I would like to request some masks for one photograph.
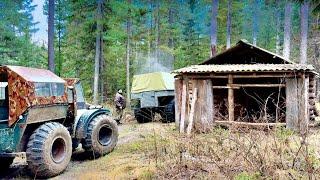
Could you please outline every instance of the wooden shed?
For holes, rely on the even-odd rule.
[[[317,74],[312,65],[301,64],[297,64],[286,59],[278,55],[253,45],[244,41],[239,41],[235,46],[211,58],[200,64],[179,69],[174,71],[176,74],[175,78],[176,116],[176,124],[179,128],[181,132],[189,131],[193,128],[202,132],[212,128],[216,124],[235,124],[256,127],[270,127],[280,125],[284,125],[289,128],[302,132],[306,132],[308,125],[313,122],[317,114],[315,108],[316,92],[316,82]]]

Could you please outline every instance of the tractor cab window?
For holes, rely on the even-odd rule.
[[[37,97],[42,97],[59,96],[63,96],[64,94],[64,84],[62,83],[46,83],[40,82],[42,83],[34,83],[35,85],[35,93]]]
[[[8,83],[6,82],[0,82],[0,100],[2,101],[6,99],[7,97],[7,95],[8,91],[7,93],[8,89],[7,91]]]
[[[86,109],[86,105],[84,95],[82,86],[80,82],[79,82],[75,84],[75,88],[77,101],[77,108],[80,109]]]
[[[85,102],[83,90],[82,86],[80,82],[78,82],[75,86],[77,97],[77,102]]]
[[[74,102],[73,97],[73,89],[68,88],[67,91],[68,103],[73,103]]]
[[[5,121],[5,123],[8,119],[9,115],[9,100],[8,87],[7,76],[3,74],[1,74],[0,77],[0,122]]]

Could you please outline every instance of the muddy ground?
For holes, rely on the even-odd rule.
[[[113,152],[101,158],[93,160],[88,160],[83,151],[79,150],[73,154],[72,160],[64,173],[52,179],[138,179],[150,179],[155,170],[148,160],[141,152],[135,152],[135,146],[140,146],[140,144],[135,142],[141,142],[147,136],[156,132],[170,130],[174,128],[174,124],[164,124],[157,122],[142,124],[138,124],[135,122],[129,122],[131,123],[126,123],[119,126],[119,138],[118,143]],[[28,171],[25,159],[15,159],[15,160],[9,171],[4,174],[0,174],[1,180],[2,178],[9,179],[28,179],[33,178]]]

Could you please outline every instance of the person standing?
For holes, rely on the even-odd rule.
[[[125,99],[122,94],[122,90],[120,88],[116,94],[114,101],[115,103],[116,113],[116,117],[115,121],[116,120],[118,124],[121,124],[121,122],[120,122],[122,118],[123,114],[123,110],[125,109],[126,105]]]

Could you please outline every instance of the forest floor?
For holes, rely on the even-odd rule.
[[[304,144],[302,138],[296,134],[285,129],[279,129],[267,131],[247,130],[228,130],[220,128],[215,128],[211,133],[205,134],[194,134],[190,136],[180,135],[175,129],[174,123],[165,124],[158,122],[139,124],[134,121],[131,121],[119,126],[119,138],[118,143],[113,152],[101,158],[94,160],[88,160],[81,151],[75,152],[71,162],[65,172],[52,179],[204,179],[262,179],[266,178],[277,179],[302,179],[310,177],[317,179],[320,178],[320,129],[311,129],[308,138],[308,143]],[[30,177],[27,170],[25,161],[17,159],[8,173],[1,176],[7,179],[29,179]]]
[[[116,147],[113,152],[101,158],[94,160],[88,160],[81,150],[74,153],[71,162],[64,173],[52,179],[149,179],[153,177],[156,169],[155,165],[150,161],[140,149],[143,145],[144,138],[151,136],[155,133],[160,133],[173,130],[175,124],[163,124],[158,122],[142,124],[138,124],[135,122],[131,122],[119,126],[119,139]],[[24,159],[16,159],[9,171],[5,174],[0,174],[1,180],[2,178],[9,179],[13,178],[16,179],[29,179],[30,175],[28,172],[26,163]]]

